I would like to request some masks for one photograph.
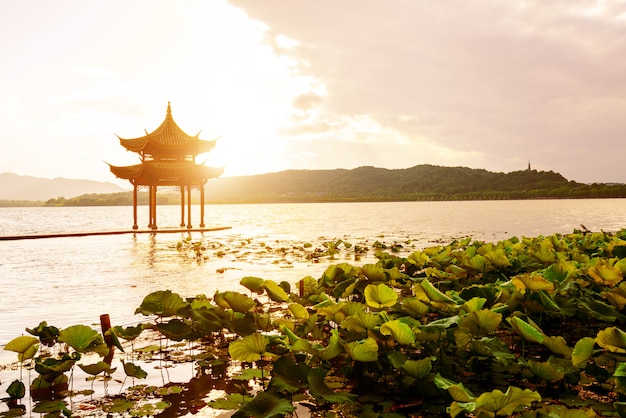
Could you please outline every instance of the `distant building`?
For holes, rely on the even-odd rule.
[[[187,194],[187,229],[192,228],[191,217],[191,190],[197,187],[200,191],[200,227],[204,227],[204,186],[209,179],[218,178],[223,172],[223,168],[206,167],[195,162],[197,155],[207,152],[214,148],[217,140],[207,141],[198,139],[199,134],[190,136],[180,129],[172,117],[170,103],[168,102],[166,118],[156,130],[141,137],[129,139],[125,139],[118,136],[121,145],[129,151],[138,153],[141,163],[136,165],[128,166],[119,166],[109,165],[112,173],[119,178],[129,180],[133,187],[133,229],[137,229],[137,196],[138,188],[143,186],[148,187],[149,195],[149,228],[157,229],[156,193],[159,186],[176,186],[180,188],[181,202],[181,227],[185,226],[185,190]]]

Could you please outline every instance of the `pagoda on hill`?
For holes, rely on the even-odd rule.
[[[119,137],[120,143],[126,150],[138,153],[141,163],[136,165],[128,166],[114,166],[109,164],[110,170],[116,177],[129,180],[133,187],[133,229],[138,229],[137,220],[137,196],[139,187],[147,187],[149,198],[149,228],[157,229],[156,195],[158,186],[174,186],[180,188],[181,204],[181,227],[185,227],[185,190],[187,195],[187,228],[191,230],[191,190],[197,187],[200,191],[200,227],[204,227],[204,186],[209,179],[218,178],[223,172],[223,168],[208,167],[195,162],[196,157],[213,149],[217,140],[207,141],[198,139],[199,133],[194,136],[190,136],[180,129],[172,117],[170,103],[168,102],[166,118],[156,130],[141,137],[126,139]]]

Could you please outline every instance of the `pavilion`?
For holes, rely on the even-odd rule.
[[[149,205],[149,228],[157,229],[156,195],[158,186],[174,186],[180,189],[181,203],[181,227],[185,227],[185,190],[187,197],[187,228],[192,229],[191,216],[191,192],[194,187],[200,190],[200,227],[204,228],[204,207],[205,193],[204,186],[208,180],[219,177],[223,172],[223,168],[208,167],[195,162],[196,157],[213,149],[217,140],[208,141],[199,139],[199,133],[194,136],[190,136],[180,129],[172,117],[170,103],[168,102],[166,118],[156,130],[141,137],[125,139],[118,136],[120,143],[126,150],[138,153],[141,163],[136,165],[128,166],[115,166],[109,164],[110,170],[116,177],[129,180],[133,187],[133,229],[138,229],[137,220],[137,196],[139,187],[148,187]]]

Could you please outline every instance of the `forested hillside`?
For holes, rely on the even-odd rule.
[[[370,167],[362,167],[350,170],[345,169],[327,170],[291,170],[252,176],[224,178],[210,181],[206,186],[206,203],[270,203],[315,202],[384,201],[526,199],[553,198],[593,198],[626,197],[626,185],[584,184],[569,181],[558,173],[532,170],[498,173],[480,169],[420,165],[411,168],[394,170]],[[84,195],[70,199],[52,199],[45,203],[50,206],[129,205],[133,203],[131,192],[102,195],[98,194]],[[180,200],[175,189],[159,189],[159,204],[178,204]],[[144,204],[148,199],[140,192],[140,203]]]

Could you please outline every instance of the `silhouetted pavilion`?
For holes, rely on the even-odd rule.
[[[117,166],[109,165],[112,173],[119,178],[129,180],[133,187],[133,229],[138,229],[137,220],[137,199],[138,187],[147,186],[149,194],[149,228],[157,229],[156,199],[157,187],[162,186],[176,186],[180,188],[181,202],[181,227],[185,226],[185,189],[187,193],[187,228],[191,230],[191,190],[197,187],[200,191],[201,227],[204,227],[204,186],[209,179],[218,178],[223,172],[223,168],[206,167],[195,162],[197,155],[207,152],[214,148],[217,140],[207,141],[198,139],[199,133],[194,136],[190,136],[180,129],[172,117],[169,101],[164,122],[155,130],[141,137],[129,139],[125,139],[118,136],[121,145],[129,151],[138,153],[141,160],[140,164],[129,166]]]

